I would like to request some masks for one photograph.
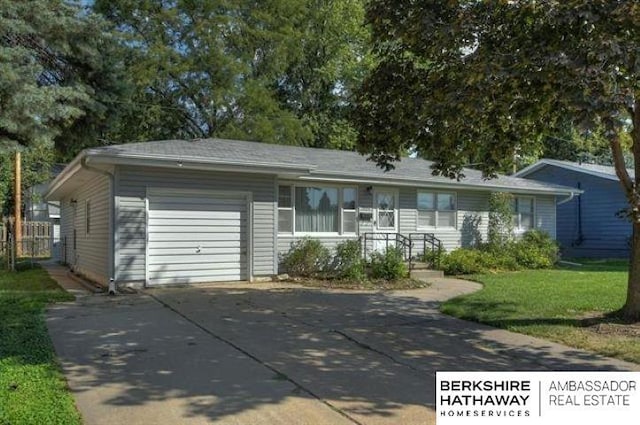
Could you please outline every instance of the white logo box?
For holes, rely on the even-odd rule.
[[[437,425],[498,425],[502,424],[551,425],[579,424],[584,425],[610,423],[640,423],[640,372],[568,372],[551,371],[547,372],[436,372],[436,405]]]

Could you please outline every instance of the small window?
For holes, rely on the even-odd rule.
[[[439,228],[455,228],[457,224],[456,221],[456,197],[454,193],[434,192],[425,192],[419,191],[417,197],[418,221],[418,228],[432,227]]]
[[[278,191],[278,232],[283,233],[293,233],[293,219],[292,196],[292,191],[291,186],[279,186]]]
[[[91,205],[89,200],[86,201],[85,216],[85,226],[86,234],[89,235],[91,231]]]
[[[342,191],[342,234],[355,234],[357,230],[357,216],[356,211],[357,199],[357,190],[354,188],[344,188]]]
[[[534,228],[534,199],[530,197],[513,197],[512,206],[514,212],[513,219],[513,223],[515,228],[521,231],[529,230]]]

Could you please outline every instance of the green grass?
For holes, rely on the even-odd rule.
[[[16,272],[0,271],[0,425],[33,424],[80,424],[81,420],[60,370],[44,321],[44,309],[48,303],[73,300],[73,296],[64,291],[40,268],[26,269]]]
[[[453,299],[443,304],[442,311],[453,316],[551,340],[606,355],[640,363],[640,325],[623,324],[613,314],[624,305],[627,282],[627,262],[620,260],[576,260],[584,265],[580,267],[560,267],[549,270],[536,270],[478,275],[468,277],[483,284],[483,289],[475,293]]]

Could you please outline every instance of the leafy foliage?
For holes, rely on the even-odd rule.
[[[395,280],[407,277],[409,271],[403,259],[402,251],[398,248],[393,247],[389,247],[383,252],[376,252],[372,253],[370,263],[371,277],[375,279]]]
[[[378,58],[375,69],[365,80],[359,96],[355,119],[360,132],[358,144],[361,151],[369,154],[381,165],[388,167],[407,149],[413,149],[420,155],[435,161],[434,173],[460,178],[463,166],[472,160],[489,177],[512,165],[516,156],[532,157],[541,150],[545,135],[558,133],[567,120],[578,125],[581,130],[593,130],[602,126],[621,185],[629,202],[634,228],[634,235],[627,302],[624,309],[627,317],[640,320],[640,175],[630,176],[625,167],[621,133],[630,129],[634,167],[640,170],[640,62],[637,55],[640,42],[640,5],[633,1],[546,0],[536,1],[441,1],[401,2],[373,0],[368,3],[367,21],[372,27],[374,51]]]
[[[454,275],[479,274],[490,272],[501,271],[551,268],[558,260],[558,247],[555,241],[545,232],[537,230],[531,230],[524,233],[520,239],[506,242],[502,245],[487,244],[480,248],[475,249],[463,248],[456,249],[443,255],[441,261],[442,269],[448,274]]]
[[[282,264],[285,270],[292,275],[306,277],[314,277],[328,270],[331,258],[329,250],[323,246],[319,240],[310,238],[305,238],[291,243],[290,251],[282,258]]]
[[[364,281],[366,278],[365,267],[365,263],[362,257],[362,253],[360,241],[356,239],[357,240],[347,240],[336,245],[336,251],[333,263],[333,270],[338,278],[356,281]]]
[[[346,149],[353,148],[356,133],[345,119],[350,103],[352,88],[360,83],[368,62],[364,60],[368,30],[361,25],[364,14],[363,0],[285,1],[223,1],[160,3],[125,0],[97,0],[94,7],[116,25],[128,50],[126,65],[135,86],[129,112],[119,128],[114,128],[110,138],[122,141],[142,141],[151,139],[223,137],[244,139],[283,144],[327,146]]]
[[[117,109],[105,103],[108,97],[119,91],[122,79],[114,70],[111,40],[106,22],[95,14],[82,10],[79,4],[60,0],[0,0],[0,129],[0,149],[14,149],[18,146],[51,146],[56,140],[61,148],[69,148],[69,143],[78,143],[82,136],[90,136],[95,141],[98,132],[85,130],[95,130],[109,117],[115,118]]]
[[[553,266],[557,262],[559,250],[557,243],[551,237],[548,233],[538,230],[531,230],[524,233],[520,239],[514,243],[510,249],[517,263],[524,268],[529,269],[533,269],[548,268]]]
[[[499,192],[492,192],[489,197],[489,215],[487,237],[489,246],[495,249],[499,249],[504,246],[513,239],[513,230],[514,232],[513,217],[514,212],[512,204],[513,200],[513,195],[509,193]]]

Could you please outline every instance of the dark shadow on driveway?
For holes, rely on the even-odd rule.
[[[193,287],[147,291],[150,296],[138,295],[108,299],[91,296],[79,305],[56,306],[50,313],[49,325],[55,344],[73,388],[78,394],[106,386],[115,388],[99,401],[105,406],[155,406],[170,401],[177,404],[187,417],[234,423],[245,414],[280,407],[271,422],[307,423],[322,422],[313,414],[324,415],[322,408],[316,413],[304,411],[315,402],[332,415],[341,420],[348,418],[358,423],[431,423],[434,417],[435,372],[449,370],[615,370],[619,365],[578,350],[564,349],[560,356],[555,343],[532,345],[504,342],[492,336],[493,328],[444,316],[437,311],[439,303],[380,293],[342,293],[302,289],[260,290]]]

